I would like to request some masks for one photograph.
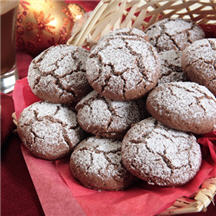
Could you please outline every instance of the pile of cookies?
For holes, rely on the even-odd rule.
[[[202,159],[200,147],[193,134],[204,134],[214,130],[216,123],[216,39],[204,39],[205,35],[200,27],[189,21],[178,19],[164,19],[152,25],[144,32],[137,29],[121,29],[111,32],[100,40],[90,51],[70,45],[60,45],[51,47],[32,60],[28,74],[28,82],[34,94],[43,100],[35,103],[23,110],[18,122],[18,133],[27,149],[34,155],[44,159],[55,160],[70,154],[70,168],[73,176],[83,185],[89,188],[107,190],[121,190],[128,187],[139,179],[144,180],[149,184],[163,186],[175,186],[185,184],[193,178],[200,168]]]

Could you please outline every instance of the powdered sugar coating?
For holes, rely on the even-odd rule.
[[[181,67],[181,52],[173,49],[173,50],[164,51],[159,53],[159,57],[161,61],[161,76],[158,81],[158,84],[171,82],[178,81],[185,81],[186,79]]]
[[[112,190],[120,190],[124,188],[129,186],[132,182],[133,178],[131,174],[122,166],[121,161],[121,143],[122,142],[108,139],[102,139],[94,137],[90,137],[83,141],[76,147],[71,156],[70,161],[70,168],[73,175],[76,178],[85,186],[95,189]]]
[[[101,39],[103,40],[109,38],[109,39],[114,38],[120,38],[131,39],[135,39],[140,38],[142,41],[142,39],[147,40],[148,40],[148,39],[147,35],[143,33],[144,32],[136,28],[123,28],[121,29],[117,29],[114,31],[108,32],[110,33],[106,35]]]
[[[86,65],[87,69],[87,78],[91,86],[99,93],[103,96],[113,100],[129,100],[139,98],[145,94],[156,85],[160,71],[160,64],[157,53],[154,47],[144,39],[146,35],[140,31],[139,34],[143,34],[143,37],[132,33],[135,30],[121,30],[125,33],[122,36],[117,30],[116,37],[114,32],[106,36],[101,40],[98,43],[91,51]]]
[[[212,38],[213,39],[204,39],[196,41],[188,47],[183,51],[182,60],[182,67],[187,76],[190,80],[198,83],[205,86],[216,96],[216,39]]]
[[[148,96],[146,104],[147,109],[152,116],[165,125],[172,128],[184,131],[192,132],[196,134],[202,134],[207,133],[212,131],[215,123],[216,123],[216,100],[214,96],[207,88],[196,83],[188,82],[174,82],[162,84],[155,88]]]
[[[201,163],[201,151],[194,135],[170,129],[164,126],[159,122],[152,118],[148,118],[134,125],[127,133],[122,142],[122,161],[126,168],[134,175],[146,181],[150,184],[164,186],[172,186],[184,184],[193,178],[199,170]]]
[[[181,19],[174,19],[166,18],[155,23],[148,28],[147,28],[145,32],[149,38],[150,41],[153,46],[157,48],[158,52],[175,49],[176,50],[182,51],[183,50],[194,41],[201,39],[205,37],[205,34],[203,30],[197,25],[190,21],[188,21]]]
[[[78,111],[77,116],[78,121],[81,127],[86,131],[95,135],[110,138],[122,138],[126,131],[130,126],[132,124],[141,120],[141,116],[139,110],[139,108],[135,101],[114,101],[101,97],[97,92],[93,91],[81,100],[76,106],[76,110]]]
[[[69,45],[57,45],[49,48],[33,59],[29,67],[28,76],[28,81],[33,93],[42,99],[54,103],[72,103],[78,100],[85,95],[90,91],[90,87],[87,81],[86,76],[86,60],[89,53],[88,51],[82,48]]]
[[[52,160],[63,157],[71,151],[81,139],[83,133],[78,125],[76,118],[76,114],[70,109],[59,104],[52,104],[45,102],[37,102],[24,109],[18,121],[18,133],[23,143],[35,156],[46,159]]]

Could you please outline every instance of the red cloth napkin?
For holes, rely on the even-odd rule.
[[[210,177],[215,176],[213,165],[211,165],[204,160],[201,169],[196,177],[189,183],[185,185],[180,187],[170,188],[164,187],[148,186],[144,183],[133,187],[125,191],[114,192],[110,192],[104,191],[99,192],[92,190],[87,189],[80,185],[73,178],[69,170],[68,161],[57,161],[56,164],[57,169],[69,188],[70,188],[73,195],[80,204],[87,215],[91,216],[100,215],[108,216],[129,215],[143,216],[155,215],[159,213],[167,208],[178,198],[184,196],[189,196],[195,192],[196,192],[199,187],[204,180]],[[100,205],[100,208],[97,206]]]
[[[16,134],[10,134],[6,142],[1,149],[1,210],[1,216],[44,216],[43,211],[41,206],[36,192],[21,152],[20,145],[20,141]]]

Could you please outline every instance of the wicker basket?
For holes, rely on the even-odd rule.
[[[198,24],[207,24],[216,25],[216,0],[143,0],[101,0],[93,11],[89,14],[87,14],[83,21],[75,25],[71,36],[67,43],[79,46],[91,47],[104,35],[113,30],[126,27],[133,27],[141,29],[145,29],[146,28],[160,19],[169,17],[174,18],[180,18],[192,20]],[[189,198],[183,197],[177,200],[171,207],[164,211],[161,215],[172,215],[205,211],[210,203],[213,202],[216,191],[216,178],[212,178],[205,181],[195,195]]]
[[[145,0],[101,0],[95,9],[91,13],[84,17],[85,21],[82,25],[77,24],[74,28],[71,36],[67,43],[72,44],[78,46],[91,46],[95,44],[102,36],[113,30],[126,27],[134,27],[143,30],[160,19],[169,17],[174,18],[178,18],[189,19],[199,24],[207,24],[216,25],[216,0]]]

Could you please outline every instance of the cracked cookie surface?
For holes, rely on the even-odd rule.
[[[145,33],[147,34],[151,43],[158,51],[159,52],[167,50],[172,50],[172,49],[181,51],[183,50],[189,45],[195,41],[201,39],[205,37],[205,34],[203,30],[197,25],[190,21],[188,21],[181,19],[171,19],[167,18],[157,22],[146,29]]]
[[[117,38],[134,39],[141,38],[139,39],[143,40],[141,39],[148,40],[148,36],[147,35],[143,33],[144,32],[136,28],[120,28],[122,29],[117,29],[114,31],[108,32],[110,33],[106,35],[101,39],[110,38],[108,39]]]
[[[45,102],[36,102],[23,110],[20,117],[18,121],[18,133],[23,143],[30,152],[34,155],[41,158],[51,160],[57,159],[62,157],[69,153],[77,144],[82,139],[83,133],[77,122],[76,118],[76,114],[70,109],[59,104],[52,104]]]
[[[148,118],[135,124],[126,134],[122,142],[122,160],[125,167],[134,175],[148,182],[148,184],[163,186],[173,186],[185,184],[193,178],[199,170],[201,163],[201,152],[200,147],[193,135],[167,128],[159,122],[153,118]]]
[[[182,67],[187,76],[190,80],[198,83],[205,86],[216,96],[216,39],[211,38],[213,39],[204,39],[196,41],[184,50],[182,56]]]
[[[111,33],[100,40],[96,46],[91,51],[86,64],[87,78],[91,86],[101,95],[113,100],[122,101],[140,98],[153,88],[157,83],[160,72],[160,63],[156,49],[148,42],[145,40],[146,36],[142,31],[136,30],[123,29],[123,30]]]
[[[216,100],[214,96],[207,88],[196,83],[190,82],[172,82],[170,83],[161,84],[151,91],[147,98],[146,107],[148,111],[152,116],[165,125],[172,128],[188,132],[192,132],[196,134],[202,134],[207,133],[213,131],[216,120]]]
[[[132,183],[134,178],[123,166],[121,162],[121,143],[122,142],[108,139],[102,139],[94,137],[90,137],[81,142],[75,149],[71,155],[70,162],[70,168],[72,173],[74,177],[80,181],[80,183],[89,188],[105,190],[121,190],[127,187]]]
[[[137,122],[141,120],[141,117],[137,103],[134,101],[114,101],[101,97],[95,90],[85,97],[76,105],[77,115],[77,119],[82,129],[97,136],[100,136],[110,138],[122,138],[126,131],[130,126],[132,124]]]
[[[181,52],[178,51],[173,49],[174,50],[169,50],[161,52],[158,54],[161,62],[161,73],[160,77],[157,84],[166,83],[178,81],[186,81],[186,77],[181,67]]]
[[[89,53],[88,51],[82,48],[69,45],[56,45],[58,46],[53,46],[44,51],[35,58],[32,61],[29,67],[28,76],[28,81],[33,93],[41,99],[52,103],[56,103],[67,104],[76,102],[88,93],[91,89],[86,78],[86,60]]]

